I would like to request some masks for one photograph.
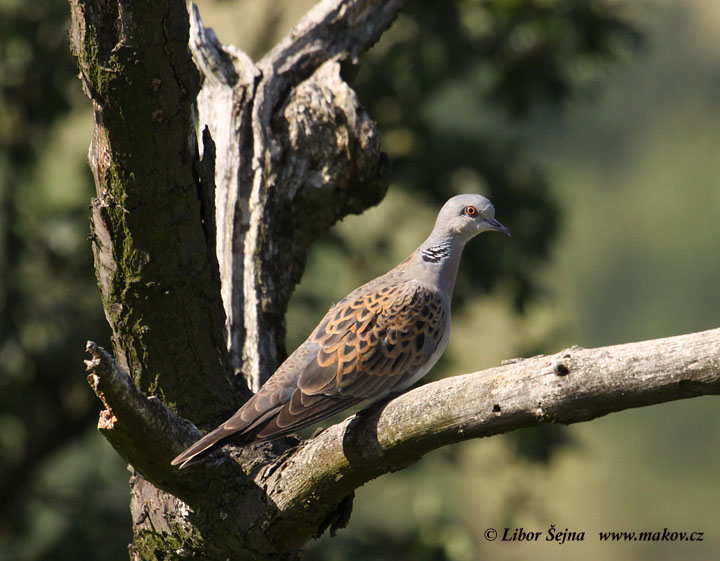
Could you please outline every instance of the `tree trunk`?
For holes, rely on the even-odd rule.
[[[113,331],[113,356],[89,342],[88,379],[104,406],[98,429],[133,467],[131,491],[134,536],[131,559],[288,559],[311,538],[348,523],[354,489],[383,473],[404,467],[428,451],[450,443],[545,422],[577,422],[626,408],[720,391],[720,330],[657,342],[585,351],[574,349],[428,385],[385,404],[378,404],[300,445],[292,438],[218,453],[182,472],[168,465],[173,457],[202,434],[195,425],[208,429],[229,416],[272,372],[283,357],[284,317],[290,295],[302,272],[308,247],[317,236],[348,213],[360,212],[383,198],[389,170],[376,127],[341,76],[390,24],[400,9],[400,0],[323,0],[257,64],[235,48],[223,46],[202,23],[193,5],[191,25],[184,3],[70,0],[73,21],[71,38],[86,93],[92,101],[96,121],[89,156],[98,194],[92,203],[92,243],[105,312]]]

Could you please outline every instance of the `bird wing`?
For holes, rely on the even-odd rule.
[[[374,289],[356,291],[330,310],[307,341],[317,349],[315,357],[307,363],[297,379],[296,389],[289,400],[264,425],[257,433],[258,440],[272,439],[328,417],[366,399],[380,398],[395,390],[402,390],[411,383],[415,374],[426,364],[441,342],[446,318],[445,306],[439,293],[416,281],[397,281]]]

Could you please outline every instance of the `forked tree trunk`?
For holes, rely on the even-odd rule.
[[[287,38],[256,64],[239,50],[221,45],[192,6],[192,27],[183,1],[143,3],[71,1],[73,24],[71,36],[84,87],[95,109],[95,126],[89,158],[98,193],[92,204],[93,252],[107,318],[112,328],[115,359],[145,394],[158,396],[176,412],[206,429],[226,418],[270,375],[284,354],[285,314],[291,291],[301,276],[310,242],[345,215],[360,212],[380,201],[386,191],[389,169],[376,126],[341,75],[396,17],[400,1],[320,2]],[[180,505],[140,477],[134,476],[131,495],[136,534],[134,555],[149,559],[180,546],[184,542],[141,520],[155,520],[154,508],[170,521]],[[118,450],[134,465],[139,465],[130,434]],[[192,535],[192,526],[180,519],[183,534]],[[251,552],[253,547],[244,543],[231,549]],[[200,149],[196,137],[195,116],[200,124]],[[157,465],[158,474],[168,466]]]
[[[132,559],[289,559],[313,536],[348,523],[353,490],[377,475],[406,466],[428,451],[450,443],[545,422],[577,422],[626,408],[720,391],[720,331],[646,343],[586,351],[579,349],[511,364],[494,370],[428,385],[335,426],[290,451],[291,439],[232,451],[180,472],[168,461],[200,434],[196,426],[210,428],[230,415],[273,370],[283,355],[284,317],[291,291],[301,276],[308,245],[341,217],[378,203],[387,187],[388,167],[376,127],[341,76],[390,24],[400,9],[400,0],[324,0],[257,64],[236,49],[221,45],[192,8],[192,27],[183,1],[146,2],[71,0],[72,24],[71,38],[86,93],[93,103],[95,123],[89,158],[98,194],[92,203],[92,243],[105,312],[113,331],[113,356],[89,342],[89,381],[104,404],[98,429],[134,468],[131,488],[134,540],[130,547]]]

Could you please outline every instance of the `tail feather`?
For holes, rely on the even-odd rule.
[[[199,461],[227,444],[246,445],[258,441],[257,433],[276,412],[274,408],[258,416],[251,421],[243,420],[243,413],[253,401],[254,397],[248,402],[229,419],[193,444],[171,461],[171,466],[180,464],[180,469]]]
[[[241,446],[257,442],[272,441],[331,416],[362,401],[362,397],[342,396],[309,396],[299,391],[294,393],[292,399],[279,406],[267,411],[251,421],[243,420],[243,413],[247,409],[247,404],[228,420],[193,444],[171,461],[172,466],[180,464],[180,469],[197,462],[227,444],[233,444]]]
[[[222,425],[217,428],[206,435],[193,444],[171,461],[171,465],[176,465],[180,464],[180,469],[199,461],[226,444],[230,439],[235,440],[238,436],[236,431],[227,429]]]

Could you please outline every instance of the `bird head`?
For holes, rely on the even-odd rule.
[[[503,233],[509,237],[511,236],[510,230],[496,220],[494,207],[488,199],[480,195],[474,194],[462,194],[449,199],[441,209],[437,219],[435,229],[440,228],[455,235],[466,242],[478,234],[487,231],[495,231]]]

